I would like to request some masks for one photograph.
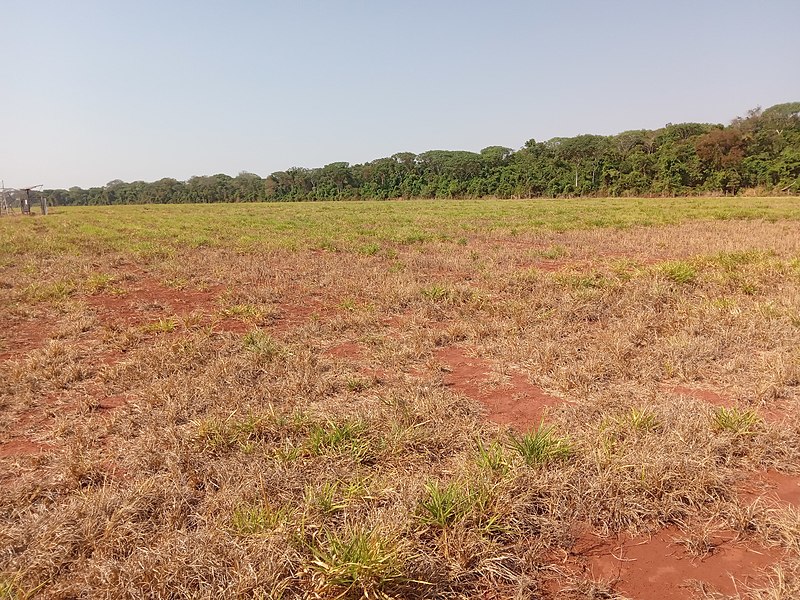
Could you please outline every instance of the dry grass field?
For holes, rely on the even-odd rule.
[[[345,598],[786,599],[800,598],[800,198],[739,198],[727,199],[336,203],[313,204],[57,208],[48,216],[0,218],[0,598]]]

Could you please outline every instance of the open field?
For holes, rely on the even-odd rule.
[[[784,599],[800,597],[800,198],[693,199],[669,200],[441,201],[55,208],[50,216],[0,220],[0,598],[157,597],[360,598]]]

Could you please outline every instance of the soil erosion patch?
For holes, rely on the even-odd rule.
[[[510,381],[505,385],[499,386],[492,384],[490,377],[491,367],[490,363],[480,358],[468,356],[463,348],[453,347],[445,347],[434,352],[437,359],[447,370],[443,378],[444,384],[465,395],[480,402],[486,407],[488,419],[498,423],[509,425],[520,430],[526,430],[537,426],[541,421],[547,407],[554,406],[562,403],[561,399],[547,394],[540,388],[532,383],[521,373],[509,373]]]
[[[770,504],[776,503],[783,503],[792,505],[800,508],[800,476],[796,474],[788,474],[770,470],[757,473],[741,484],[738,491],[741,499],[750,504],[759,498]]]
[[[611,540],[605,540],[591,535],[582,537],[573,549],[573,554],[581,564],[586,577],[596,581],[610,582],[615,590],[634,600],[649,600],[655,598],[663,600],[681,600],[704,597],[698,590],[733,595],[742,584],[756,581],[765,567],[777,563],[782,555],[782,551],[738,541],[734,532],[718,532],[704,540],[705,556],[693,556],[678,539],[688,537],[673,528],[668,528],[650,537],[631,537],[623,535]]]
[[[4,319],[0,319],[0,361],[10,359],[18,358],[26,352],[43,346],[49,338],[50,327],[41,320],[35,320],[23,321],[14,323]]]
[[[156,317],[175,315],[184,317],[193,312],[211,312],[213,304],[222,291],[222,285],[205,290],[186,290],[169,288],[150,278],[140,281],[140,286],[121,294],[99,294],[87,297],[86,301],[100,313],[101,318],[109,322],[119,321],[131,325],[142,324]]]

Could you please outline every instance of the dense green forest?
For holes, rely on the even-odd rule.
[[[223,174],[191,177],[187,182],[168,178],[149,183],[112,181],[103,187],[45,190],[50,202],[56,205],[281,201],[405,198],[432,198],[618,196],[667,196],[709,193],[735,194],[749,188],[764,193],[800,193],[800,101],[751,111],[744,117],[734,119],[728,126],[696,123],[669,124],[658,130],[631,130],[612,136],[584,135],[538,142],[531,139],[519,150],[490,145],[480,152],[434,150],[418,154],[403,152],[360,165],[338,162],[314,169],[295,167],[263,177],[245,171],[234,178]]]

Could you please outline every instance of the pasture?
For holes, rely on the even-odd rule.
[[[415,201],[137,206],[54,208],[49,216],[0,218],[0,598],[562,598],[577,599],[791,598],[800,596],[800,199],[786,197],[481,201]]]

